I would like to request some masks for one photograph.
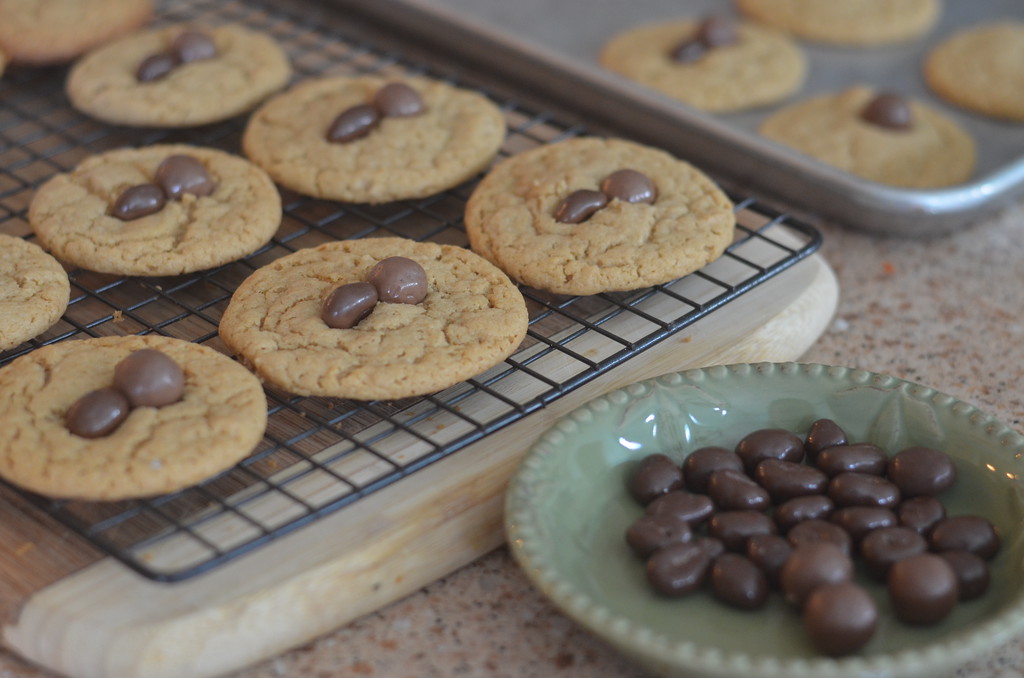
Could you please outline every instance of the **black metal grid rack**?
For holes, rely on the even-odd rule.
[[[161,581],[181,580],[207,570],[341,508],[483,438],[616,367],[803,259],[820,246],[817,231],[750,198],[735,198],[739,225],[735,242],[720,260],[673,283],[628,293],[563,298],[524,288],[531,319],[527,341],[509,360],[482,375],[437,394],[408,400],[363,402],[323,398],[303,398],[268,389],[269,425],[265,438],[251,456],[226,473],[185,491],[146,500],[100,503],[50,500],[7,486],[96,546],[146,577]],[[432,197],[375,206],[333,203],[283,191],[284,220],[273,242],[243,260],[204,272],[170,278],[128,278],[71,270],[72,299],[62,321],[39,337],[0,356],[1,366],[44,344],[84,337],[155,332],[224,350],[216,326],[236,286],[256,268],[297,249],[336,239],[393,235],[466,246],[460,218],[474,182]],[[33,239],[26,215],[35,188],[55,173],[69,170],[87,156],[113,148],[167,142],[199,144],[239,153],[244,118],[188,130],[129,129],[104,125],[71,110],[63,94],[64,69],[12,69],[0,81],[0,232]],[[526,103],[479,82],[356,37],[326,15],[267,0],[179,0],[165,3],[157,24],[191,20],[211,24],[237,22],[271,34],[288,50],[298,79],[326,73],[422,74],[478,89],[499,103],[507,117],[508,135],[501,156],[590,131],[579,122]]]

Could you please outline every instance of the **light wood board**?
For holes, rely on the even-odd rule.
[[[606,374],[519,421],[381,491],[284,538],[199,577],[170,585],[146,580],[112,559],[103,557],[14,497],[0,497],[0,609],[4,613],[3,644],[26,659],[75,678],[202,678],[228,672],[294,647],[377,609],[445,575],[499,546],[503,542],[502,510],[505,487],[523,453],[556,419],[601,393],[638,380],[688,368],[728,363],[796,360],[816,341],[832,319],[839,295],[835,275],[816,254]]]

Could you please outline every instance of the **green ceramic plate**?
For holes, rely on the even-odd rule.
[[[1024,437],[968,404],[934,390],[891,377],[840,367],[787,363],[716,367],[668,375],[625,387],[589,402],[555,424],[527,454],[510,484],[506,506],[506,525],[511,551],[532,581],[569,616],[652,670],[669,675],[791,678],[805,676],[918,676],[944,674],[963,661],[986,653],[1024,631],[1024,539],[1020,536],[1024,506]],[[993,521],[1003,536],[1003,548],[992,563],[993,583],[983,598],[958,605],[951,617],[932,627],[911,627],[893,619],[882,588],[872,584],[883,614],[876,634],[860,654],[836,660],[817,656],[806,637],[797,614],[776,593],[764,610],[745,612],[728,608],[702,592],[680,599],[664,599],[649,591],[641,562],[629,550],[622,535],[642,510],[625,491],[625,479],[633,461],[659,451],[680,461],[688,450],[712,444],[730,447],[755,428],[782,427],[802,434],[816,418],[833,418],[854,442],[873,442],[892,452],[914,444],[940,448],[958,460],[958,483],[942,496],[950,515],[981,514]]]

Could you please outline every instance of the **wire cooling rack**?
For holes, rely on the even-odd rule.
[[[813,253],[821,242],[817,231],[750,198],[734,197],[739,225],[736,239],[724,256],[702,270],[672,283],[628,293],[569,298],[523,288],[530,312],[530,330],[521,348],[504,363],[477,377],[430,396],[398,401],[361,402],[324,398],[306,398],[268,389],[269,424],[265,438],[251,456],[229,471],[185,491],[146,500],[105,503],[56,501],[8,487],[94,545],[150,579],[173,582],[198,574],[342,508],[525,417],[707,315]],[[226,350],[217,336],[217,325],[235,287],[258,267],[295,250],[338,239],[393,235],[466,246],[462,215],[473,182],[428,198],[374,206],[336,203],[283,192],[284,219],[272,243],[240,261],[196,274],[159,278],[129,278],[71,270],[72,298],[63,319],[41,336],[0,356],[0,366],[44,344],[93,336],[157,333]],[[238,153],[245,117],[186,131],[108,127],[71,110],[63,93],[65,69],[12,69],[0,81],[0,232],[33,239],[26,212],[35,188],[55,173],[70,170],[87,156],[113,148],[175,142],[203,145]],[[164,3],[158,25],[188,20],[213,25],[234,21],[271,34],[287,49],[296,71],[295,80],[322,74],[420,74],[480,90],[502,106],[509,130],[500,157],[590,131],[583,122],[524,102],[481,81],[360,38],[325,5],[312,12],[297,4],[248,1],[176,0]]]

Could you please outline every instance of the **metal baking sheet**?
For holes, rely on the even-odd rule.
[[[1024,195],[1024,125],[987,118],[948,105],[928,91],[921,74],[921,62],[930,49],[953,32],[974,24],[997,19],[1024,20],[1024,4],[1018,0],[946,1],[940,22],[928,36],[906,44],[874,48],[838,48],[802,43],[810,64],[808,81],[795,99],[862,83],[901,92],[925,100],[957,121],[977,139],[979,158],[974,178],[966,184],[935,190],[898,189],[863,180],[759,137],[756,125],[775,108],[721,116],[703,113],[601,68],[597,62],[601,47],[615,33],[638,24],[717,13],[736,16],[732,3],[725,0],[632,0],[627,3],[592,3],[587,0],[517,0],[334,0],[357,6],[390,24],[434,41],[437,46],[492,66],[567,104],[607,118],[635,135],[697,163],[729,184],[760,192],[808,214],[880,234],[906,236],[939,235],[962,227]]]

